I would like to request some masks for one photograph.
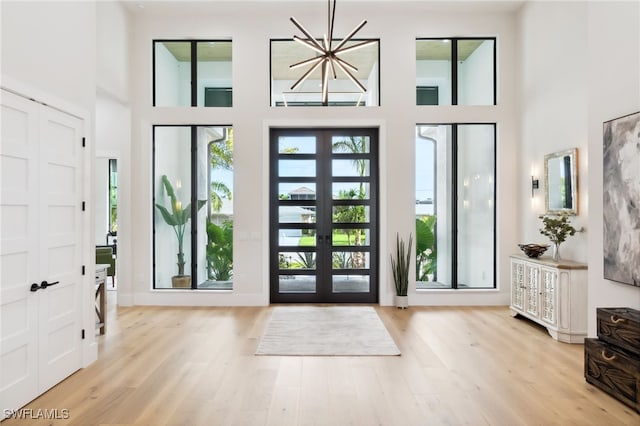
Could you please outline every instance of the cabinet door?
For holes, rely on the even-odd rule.
[[[526,286],[525,283],[525,264],[512,258],[511,265],[511,306],[519,310],[524,311],[525,291]]]
[[[541,294],[540,303],[541,305],[540,316],[543,321],[555,326],[557,322],[557,295],[558,275],[558,271],[554,269],[543,268],[540,269],[541,279]]]
[[[540,269],[536,265],[526,264],[525,267],[526,287],[525,309],[526,313],[534,317],[539,317],[539,304],[540,282]]]

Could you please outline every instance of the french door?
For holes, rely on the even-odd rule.
[[[0,142],[0,218],[0,344],[0,408],[10,410],[19,408],[82,367],[81,346],[83,278],[81,270],[82,238],[82,131],[85,125],[80,119],[3,90],[1,110],[2,128]]]
[[[378,185],[378,129],[272,129],[270,136],[270,294],[272,303],[288,302],[325,303],[376,303],[378,299],[377,259]]]

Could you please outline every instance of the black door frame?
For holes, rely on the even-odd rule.
[[[332,128],[313,127],[311,128],[271,128],[269,142],[270,179],[269,186],[269,238],[270,256],[269,261],[270,303],[379,303],[379,261],[378,257],[379,199],[379,166],[378,162],[379,128]],[[330,234],[323,239],[319,234],[315,247],[297,247],[296,251],[316,252],[316,270],[311,272],[326,278],[325,282],[316,281],[316,292],[312,293],[279,292],[279,254],[284,248],[279,245],[279,207],[289,204],[316,206],[318,215],[323,216],[331,222],[333,205],[369,205],[369,224],[337,224],[338,228],[342,227],[346,229],[362,228],[369,230],[369,244],[366,248],[334,246],[326,243],[331,241]],[[310,178],[295,178],[296,181],[317,182],[319,188],[329,188],[324,196],[317,195],[317,200],[297,200],[293,202],[279,199],[278,186],[279,181],[278,170],[279,160],[290,158],[294,155],[298,159],[324,159],[317,163],[316,177]],[[364,158],[369,160],[369,176],[353,178],[352,181],[364,181],[370,183],[369,200],[332,200],[330,187],[332,182],[331,160],[335,158],[347,159]],[[319,145],[333,136],[369,136],[370,145],[369,154],[333,154],[330,143],[323,148],[318,145],[316,154],[279,154],[278,149],[278,137],[294,135],[298,136],[313,135],[318,137]],[[369,253],[369,270],[341,270],[332,268],[331,254],[335,248],[341,251],[365,251]],[[369,292],[332,292],[332,275],[344,275],[349,271],[355,275],[369,275]],[[311,229],[317,226],[298,223],[290,225],[296,228]],[[308,270],[297,271],[287,270],[287,274],[310,274]],[[350,178],[338,178],[340,182],[350,181]]]

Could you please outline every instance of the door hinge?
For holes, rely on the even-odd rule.
[[[85,211],[86,205],[85,201],[83,201],[82,204],[82,211]]]
[[[84,277],[85,273],[85,265],[82,265],[82,274]]]
[[[84,341],[85,337],[85,329],[82,329],[81,333],[81,337]]]
[[[84,137],[82,137],[82,147],[86,147],[86,138]]]

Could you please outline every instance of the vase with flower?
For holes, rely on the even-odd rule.
[[[543,215],[539,217],[542,221],[544,227],[539,229],[540,233],[548,237],[553,245],[553,261],[559,261],[560,259],[559,248],[561,243],[565,241],[568,236],[573,236],[577,231],[569,221],[569,215],[565,213],[561,213],[557,215]]]

